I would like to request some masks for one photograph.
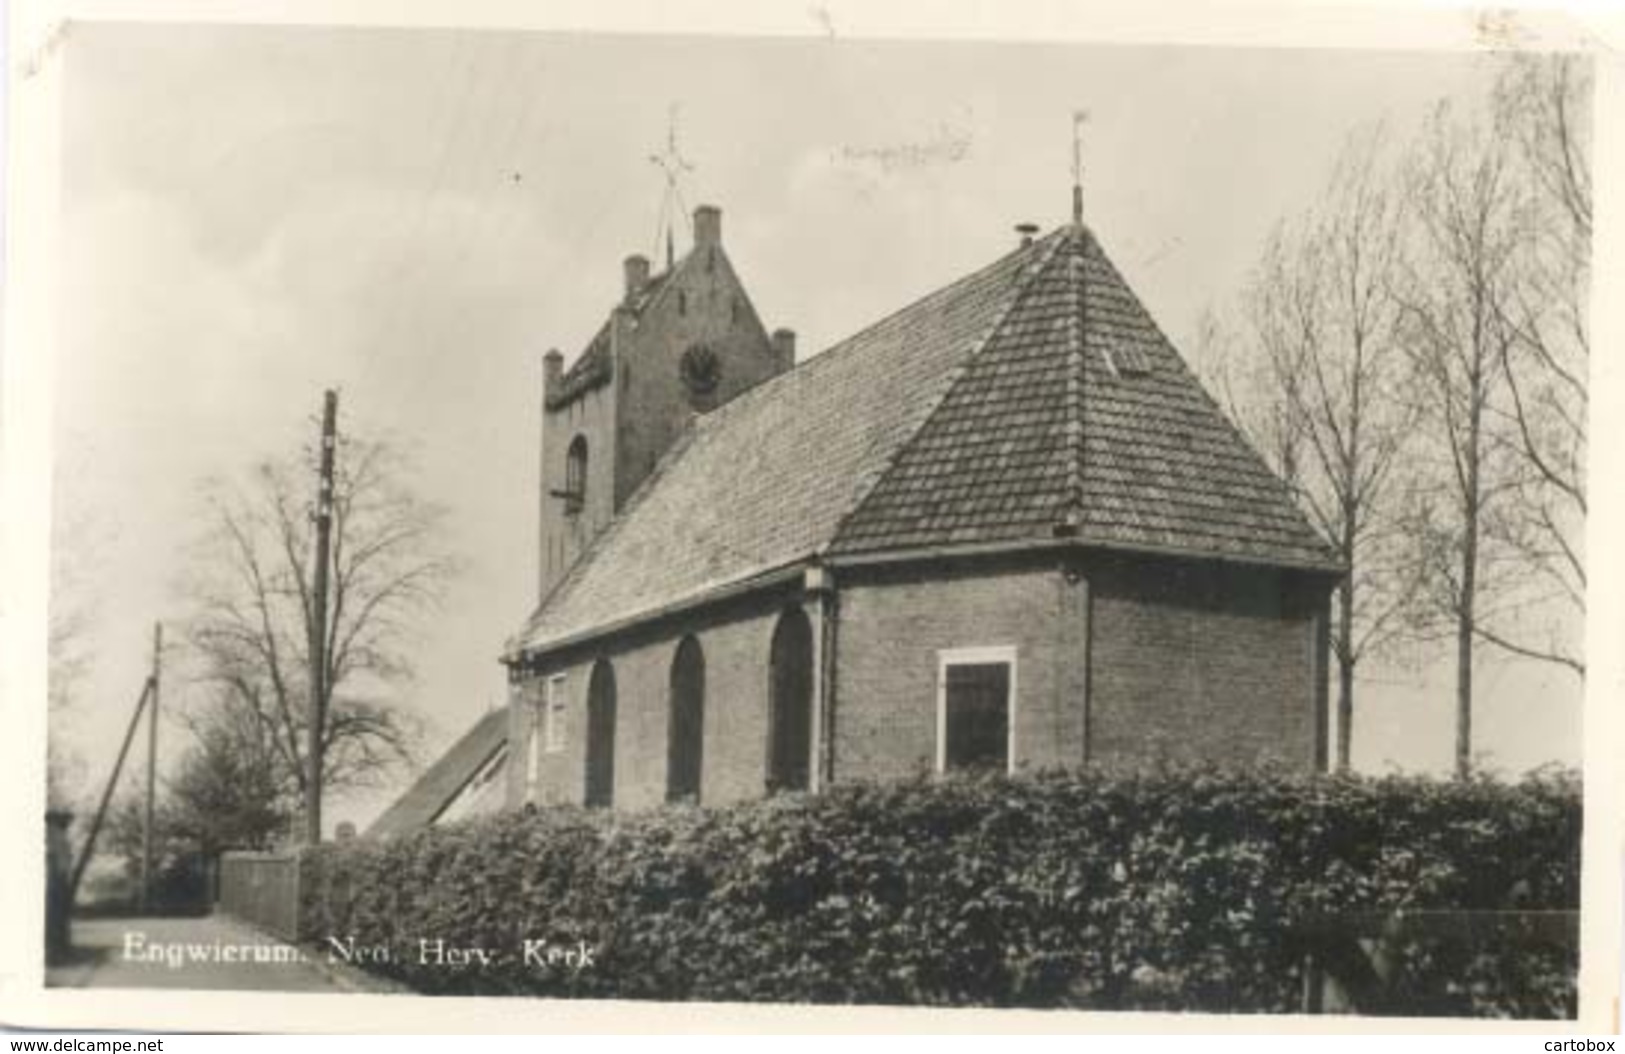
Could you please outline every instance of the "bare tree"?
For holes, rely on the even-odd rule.
[[[47,798],[50,809],[72,809],[83,793],[86,775],[82,758],[69,742],[69,728],[90,663],[88,642],[93,629],[92,612],[94,575],[87,571],[88,553],[94,549],[90,527],[84,518],[65,515],[60,499],[55,510],[50,562],[47,639]]]
[[[53,588],[48,629],[47,694],[48,700],[47,733],[47,804],[51,809],[71,809],[80,792],[83,775],[82,760],[68,743],[67,735],[78,685],[82,679],[87,660],[81,648],[83,624],[74,613],[63,611],[57,603],[57,594]]]
[[[1590,65],[1573,57],[1529,57],[1518,59],[1498,82],[1495,99],[1498,124],[1509,131],[1526,193],[1531,235],[1519,259],[1519,280],[1501,313],[1514,338],[1503,349],[1508,398],[1503,414],[1521,472],[1518,498],[1502,525],[1508,541],[1547,586],[1560,607],[1583,616],[1586,579],[1582,531],[1587,510],[1585,471],[1589,350],[1588,311],[1592,203],[1588,112],[1591,84]],[[1584,675],[1584,665],[1575,648],[1551,633],[1537,645],[1497,635],[1496,643],[1516,653],[1556,662]]]
[[[315,537],[311,516],[315,487],[314,451],[300,458],[259,464],[244,486],[214,483],[206,491],[210,523],[186,588],[194,608],[186,634],[200,665],[199,677],[210,690],[207,705],[233,716],[212,721],[230,729],[244,749],[264,750],[274,762],[275,783],[292,813],[308,779],[306,748],[310,697],[309,654],[314,609],[310,584]],[[327,622],[326,728],[322,730],[324,786],[338,791],[375,782],[393,763],[409,760],[412,722],[395,700],[395,691],[413,675],[409,649],[420,619],[435,607],[457,565],[442,546],[442,511],[416,497],[403,483],[405,467],[398,451],[389,444],[339,437],[333,508],[331,584]]]
[[[1425,635],[1439,628],[1455,642],[1457,728],[1455,752],[1457,774],[1467,775],[1471,764],[1474,644],[1480,639],[1524,655],[1537,650],[1514,642],[1506,627],[1519,624],[1527,611],[1526,572],[1520,553],[1508,541],[1522,483],[1522,469],[1503,426],[1512,392],[1508,367],[1519,336],[1506,306],[1516,303],[1533,231],[1509,136],[1501,120],[1472,120],[1441,104],[1412,158],[1409,193],[1417,220],[1414,253],[1401,282],[1403,336],[1412,366],[1412,389],[1426,422],[1414,461],[1421,470],[1408,521],[1417,546],[1414,567],[1418,589],[1413,625]]]
[[[1318,208],[1277,228],[1254,273],[1235,326],[1207,314],[1197,334],[1205,378],[1253,444],[1285,479],[1352,569],[1339,592],[1333,647],[1339,662],[1339,766],[1348,764],[1356,670],[1367,653],[1395,641],[1453,640],[1457,673],[1457,769],[1470,767],[1474,645],[1585,674],[1571,631],[1584,603],[1587,305],[1591,211],[1588,100],[1592,75],[1581,60],[1525,57],[1511,62],[1480,120],[1441,105],[1410,153],[1398,182],[1382,174],[1380,132],[1353,137]]]
[[[1357,667],[1366,655],[1394,635],[1406,596],[1395,573],[1398,532],[1391,499],[1399,458],[1415,419],[1403,394],[1405,362],[1396,338],[1401,309],[1394,295],[1401,246],[1402,212],[1384,167],[1384,132],[1378,126],[1353,135],[1337,162],[1319,208],[1276,228],[1245,296],[1247,316],[1260,356],[1263,423],[1274,442],[1261,448],[1288,460],[1277,466],[1350,571],[1337,588],[1332,647],[1338,664],[1337,767],[1349,767]]]

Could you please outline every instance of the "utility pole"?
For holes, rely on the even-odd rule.
[[[88,863],[93,855],[98,835],[102,826],[113,794],[144,710],[153,692],[153,683],[150,675],[144,682],[114,766],[106,783],[86,839],[72,873],[68,899],[70,906],[74,901]]]
[[[152,662],[148,685],[150,704],[148,715],[148,741],[141,888],[140,901],[142,914],[146,914],[152,905],[155,817],[155,788],[160,690],[160,678],[162,639],[162,623],[154,623]]]
[[[310,684],[307,794],[306,809],[307,823],[306,842],[311,845],[320,844],[323,758],[323,737],[327,700],[327,601],[333,497],[333,484],[336,437],[337,393],[328,389],[325,393],[320,450],[320,475],[315,513],[316,545],[310,620]]]

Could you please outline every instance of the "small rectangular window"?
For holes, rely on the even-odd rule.
[[[1012,771],[1014,754],[1015,649],[1011,647],[965,648],[939,654],[937,771]]]
[[[546,683],[545,714],[545,735],[546,751],[551,754],[563,751],[565,744],[565,675],[558,674],[549,678]]]

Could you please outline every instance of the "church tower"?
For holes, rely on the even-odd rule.
[[[556,348],[545,355],[542,412],[539,595],[545,597],[616,514],[672,444],[692,415],[709,411],[794,364],[794,333],[783,329],[768,335],[722,245],[721,210],[704,204],[694,210],[692,249],[660,274],[652,274],[648,258],[636,254],[625,259],[622,299],[567,372]]]

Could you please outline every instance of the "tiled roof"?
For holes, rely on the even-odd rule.
[[[1066,227],[940,290],[695,421],[617,517],[543,604],[509,648],[542,648],[737,584],[827,551],[832,557],[938,546],[1072,537],[1083,543],[1335,570],[1336,560],[1293,503],[1291,496],[1221,413],[1085,229]]]
[[[1070,237],[1063,237],[1042,257],[1015,296],[1016,305],[990,340],[967,364],[952,388],[919,430],[898,450],[887,472],[842,526],[830,549],[839,552],[991,541],[1020,537],[1049,537],[1072,490],[1078,438],[1069,431],[1077,400],[1078,302],[1076,283],[1069,280]]]
[[[410,832],[430,826],[507,742],[507,709],[499,708],[487,713],[447,751],[410,787],[376,819],[366,832],[366,837],[383,837]]]
[[[903,449],[893,468],[844,525],[830,550],[837,554],[899,547],[984,542],[1060,534],[1086,543],[1297,565],[1335,565],[1324,542],[1310,527],[1286,488],[1239,435],[1158,328],[1089,232],[1076,229],[1022,293],[1020,305],[931,418]]]

